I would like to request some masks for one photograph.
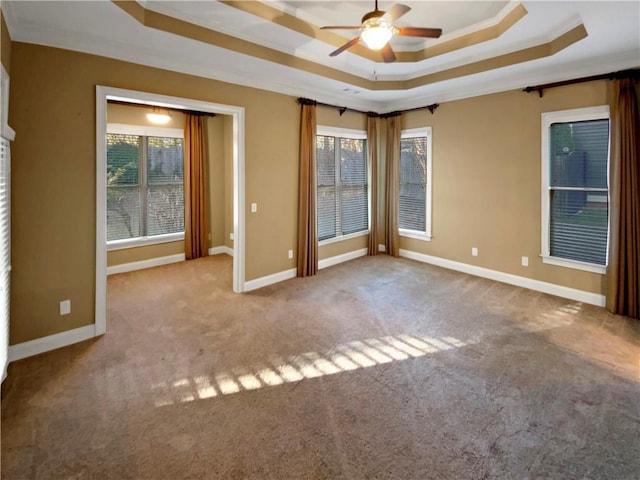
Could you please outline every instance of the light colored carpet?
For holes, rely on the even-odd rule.
[[[225,255],[108,277],[108,332],[104,337],[11,364],[2,399],[2,479],[330,479],[637,478],[640,470],[639,322],[609,314],[602,309],[406,260],[386,257],[363,258],[324,270],[309,279],[296,279],[239,296],[231,292],[231,259]]]

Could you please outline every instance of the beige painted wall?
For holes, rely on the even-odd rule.
[[[234,246],[234,242],[230,237],[231,233],[234,232],[233,214],[234,210],[233,204],[234,200],[233,183],[233,117],[227,115],[223,117],[224,141],[224,184],[225,188],[224,199],[225,204],[224,215],[224,245],[232,250]]]
[[[431,115],[427,110],[404,114],[403,129],[431,125],[433,137],[433,211],[432,242],[401,238],[401,248],[595,293],[604,293],[602,275],[545,264],[540,260],[541,246],[541,113],[545,112],[607,104],[607,82],[603,81],[546,90],[542,99],[536,94],[513,91],[444,103]],[[529,256],[529,267],[521,266],[521,256]],[[471,255],[471,247],[479,247],[478,258]]]
[[[228,177],[226,172],[233,167],[232,147],[228,148],[228,143],[233,141],[232,129],[225,129],[225,123],[232,120],[232,116],[224,115],[219,115],[207,118],[207,149],[209,158],[207,170],[209,213],[209,229],[210,239],[209,246],[214,247],[226,245],[225,238],[229,239],[229,234],[226,230],[226,219],[229,215],[228,211],[233,212],[233,177]]]
[[[247,210],[251,202],[258,202],[259,210],[255,215],[246,210],[246,281],[292,268],[292,262],[287,257],[287,249],[293,248],[296,228],[297,163],[299,113],[295,98],[264,91],[65,50],[14,42],[11,61],[12,78],[10,123],[17,133],[12,149],[13,168],[12,199],[12,312],[10,342],[14,344],[94,323],[95,273],[95,86],[102,85],[189,98],[245,107],[245,149]],[[58,315],[59,301],[71,298],[72,313],[64,317]]]
[[[9,75],[10,75],[11,57],[12,43],[8,29],[3,15],[0,9],[0,59],[2,64]]]
[[[12,196],[12,293],[11,344],[18,343],[93,323],[95,284],[95,85],[103,85],[183,97],[245,107],[246,118],[246,277],[247,281],[294,267],[296,261],[287,259],[287,250],[296,246],[299,107],[292,97],[75,52],[13,42],[11,62],[12,81],[10,122],[18,134],[12,148],[13,165]],[[515,91],[442,104],[433,116],[424,110],[405,115],[405,127],[433,126],[434,150],[434,193],[433,240],[427,243],[402,239],[402,248],[598,293],[602,292],[600,276],[539,263],[540,237],[540,112],[606,103],[605,82],[547,90],[543,98]],[[336,111],[318,109],[318,123],[365,129],[365,116],[349,113],[340,118]],[[321,248],[321,259],[365,246],[366,236]],[[58,301],[72,299],[72,315],[58,316]],[[530,268],[519,265],[521,255],[529,255]],[[471,245],[480,248],[480,257],[470,257]],[[258,213],[249,213],[250,203],[258,203]]]

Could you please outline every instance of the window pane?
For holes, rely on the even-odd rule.
[[[147,158],[147,182],[149,185],[172,184],[183,184],[184,171],[183,160],[183,140],[179,138],[148,137]]]
[[[150,236],[180,232],[184,232],[184,193],[183,184],[171,185],[149,186],[147,192],[147,235]]]
[[[317,135],[316,140],[317,190],[317,217],[318,239],[322,240],[335,237],[337,225],[336,200],[335,155],[335,137]]]
[[[140,186],[107,186],[107,241],[139,237],[141,236],[140,225],[141,210],[140,207]]]
[[[332,238],[336,236],[336,226],[337,222],[336,211],[336,188],[333,186],[318,186],[317,195],[317,218],[318,240],[323,240],[328,238]]]
[[[342,210],[342,234],[345,235],[369,229],[368,228],[368,198],[367,185],[363,186],[343,186],[341,190]]]
[[[140,137],[136,135],[107,134],[107,185],[137,185],[139,181],[140,143]]]
[[[427,137],[401,138],[400,181],[399,204],[399,228],[423,232],[426,232],[426,205]]]
[[[317,146],[316,151],[317,175],[317,185],[320,186],[335,185],[335,137],[322,136],[318,135],[316,138],[316,142]]]
[[[340,181],[341,187],[340,191],[341,209],[341,233],[344,235],[368,229],[368,199],[367,176],[366,141],[361,139],[340,138]]]
[[[559,123],[552,124],[550,128],[551,186],[574,187],[607,188],[608,143],[609,133],[609,120],[599,120]]]
[[[565,191],[551,190],[550,240],[550,252],[552,256],[602,265],[606,265],[606,257],[608,222],[608,203],[607,192],[595,192]]]
[[[141,151],[141,137],[135,135],[113,134],[107,134],[107,241],[139,237],[141,233],[140,228],[141,211],[140,204],[139,170]]]

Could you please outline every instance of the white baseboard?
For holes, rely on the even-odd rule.
[[[368,248],[363,248],[358,250],[357,250],[324,259],[320,260],[318,263],[318,268],[322,269],[364,256],[366,256],[368,252]]]
[[[163,265],[185,261],[185,253],[166,256],[140,261],[117,265],[107,267],[107,275],[127,272],[149,268]]]
[[[383,244],[379,244],[378,247],[378,251],[381,252],[386,252],[386,246]]]
[[[290,269],[280,272],[245,282],[243,291],[246,292],[250,291],[270,285],[276,283],[296,277],[297,273],[297,268]]]
[[[481,277],[553,295],[598,306],[605,307],[605,296],[537,280],[471,265],[442,258],[419,253],[407,250],[400,249],[400,256],[406,258]]]
[[[95,324],[77,328],[56,334],[9,346],[8,351],[9,362],[18,360],[70,345],[96,337]]]
[[[208,253],[209,255],[226,254],[233,257],[233,249],[229,247],[225,246],[215,246],[217,247],[213,247],[209,248]]]

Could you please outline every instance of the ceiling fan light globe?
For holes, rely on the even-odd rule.
[[[393,35],[393,31],[388,27],[379,25],[375,25],[364,29],[361,34],[361,38],[370,50],[380,50],[386,45]]]

